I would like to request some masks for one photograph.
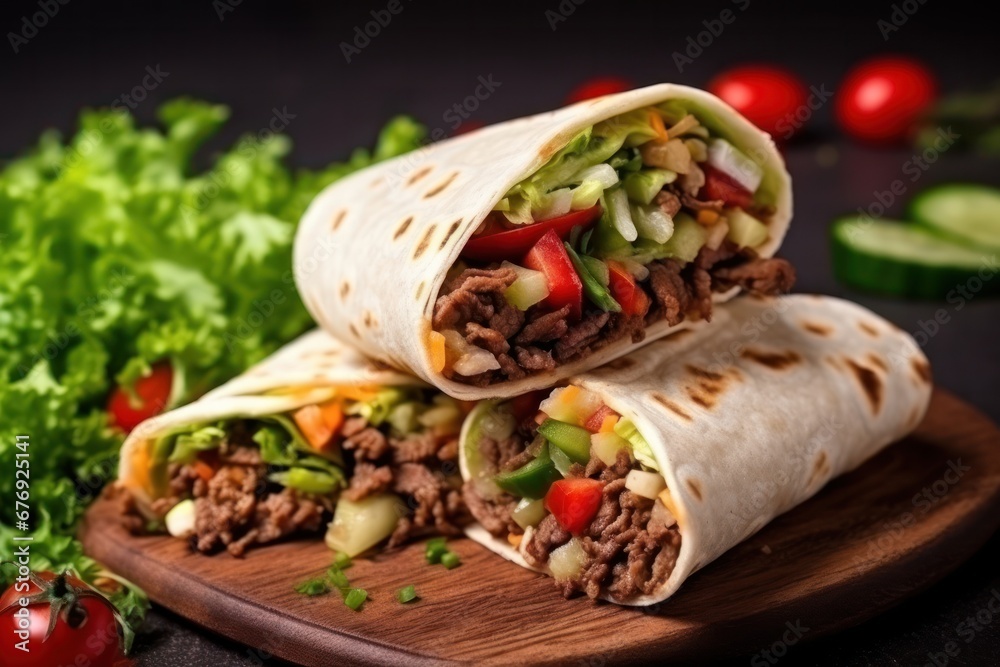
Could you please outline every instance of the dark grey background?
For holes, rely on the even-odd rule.
[[[497,3],[433,3],[423,0],[399,0],[404,9],[348,64],[339,46],[387,2],[343,3],[216,0],[129,3],[70,0],[16,54],[6,37],[0,47],[0,157],[16,154],[50,126],[69,132],[82,105],[107,105],[142,82],[147,65],[168,74],[134,110],[148,122],[159,102],[184,93],[232,105],[234,118],[212,147],[226,146],[240,133],[265,127],[277,107],[294,116],[285,131],[295,140],[294,165],[318,167],[372,141],[380,125],[393,113],[408,112],[433,128],[452,129],[447,110],[473,93],[481,75],[501,84],[471,115],[471,120],[489,123],[559,106],[572,87],[592,75],[622,75],[637,84],[670,81],[702,86],[721,69],[741,62],[772,61],[790,66],[807,84],[834,90],[848,67],[860,58],[882,52],[901,52],[922,57],[935,71],[945,92],[990,83],[1000,74],[995,24],[971,3],[937,0],[907,3],[915,12],[885,40],[876,23],[894,11],[890,1],[859,5],[765,2],[760,0],[638,3],[558,0]],[[799,269],[798,291],[845,295],[884,315],[909,332],[928,332],[939,308],[948,321],[922,340],[938,382],[1000,421],[1000,353],[996,350],[1000,302],[974,298],[963,305],[872,298],[843,289],[832,279],[827,238],[828,223],[838,214],[868,206],[899,177],[909,189],[889,210],[898,214],[909,195],[932,183],[967,179],[1000,185],[1000,161],[948,151],[913,184],[902,168],[914,153],[910,149],[874,150],[849,143],[832,125],[832,101],[817,111],[804,136],[786,151],[795,186],[796,218],[782,251]],[[832,638],[797,646],[781,662],[823,665],[926,664],[952,640],[961,648],[952,665],[997,664],[1000,653],[1000,617],[995,616],[968,644],[958,635],[957,624],[980,611],[1000,587],[1000,540],[996,536],[975,558],[930,590],[871,622]],[[260,657],[158,609],[141,635],[138,656],[141,665],[259,665]],[[694,61],[679,72],[672,57],[728,7],[737,17]],[[4,34],[21,31],[22,17],[40,11],[36,1],[2,3],[0,26]],[[574,10],[552,29],[546,11],[559,12],[560,6]],[[762,649],[781,636],[777,627],[774,637],[760,637]],[[748,655],[732,663],[768,664]]]

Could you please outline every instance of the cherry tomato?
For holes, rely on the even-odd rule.
[[[600,217],[602,210],[599,204],[590,208],[571,212],[561,216],[538,222],[517,226],[513,229],[505,228],[503,215],[495,212],[488,217],[485,231],[475,236],[467,242],[461,253],[463,257],[483,261],[498,261],[518,257],[529,250],[549,229],[554,229],[559,237],[565,241],[574,227],[591,225]]]
[[[623,314],[645,316],[651,304],[647,294],[637,283],[635,279],[621,263],[613,261],[608,261],[609,273],[609,289],[612,297],[620,304]]]
[[[733,68],[715,77],[708,85],[708,90],[733,107],[760,129],[781,140],[790,139],[802,124],[796,120],[796,115],[808,102],[808,91],[804,84],[792,72],[780,67],[765,65],[747,65]]]
[[[747,190],[725,173],[705,163],[702,168],[704,172],[706,181],[699,194],[699,198],[706,201],[722,200],[728,205],[735,206],[745,209],[749,208],[753,202],[753,194]]]
[[[587,81],[572,90],[565,103],[570,104],[606,95],[622,92],[632,88],[632,84],[625,79],[613,77],[597,77]]]
[[[864,61],[848,72],[836,96],[835,115],[840,126],[848,134],[863,141],[883,144],[902,141],[910,137],[920,116],[935,99],[937,86],[933,74],[921,63],[913,59],[896,56],[885,56]]]
[[[551,513],[562,528],[575,535],[583,533],[591,523],[601,504],[603,483],[589,478],[571,478],[554,481],[545,496],[544,506]]]
[[[523,264],[528,268],[539,271],[545,275],[550,294],[541,302],[554,311],[568,305],[570,309],[570,316],[578,320],[582,314],[583,287],[582,282],[574,267],[562,242],[555,230],[550,228],[524,257]]]
[[[124,659],[119,645],[118,626],[113,606],[105,597],[75,577],[47,572],[33,573],[30,581],[13,583],[0,597],[0,636],[4,637],[5,644],[2,650],[4,665],[31,667],[86,664],[92,667],[109,667]],[[15,633],[27,630],[28,652],[19,651],[12,645],[24,640]],[[51,633],[46,638],[50,617],[54,613],[59,615]],[[34,600],[27,607],[21,607],[20,598]],[[23,609],[27,610],[25,616],[16,616]]]
[[[169,363],[163,362],[154,365],[150,374],[136,381],[134,390],[139,402],[135,403],[125,387],[117,387],[110,396],[107,407],[112,423],[127,432],[130,431],[143,421],[162,412],[169,402],[173,380],[173,372]]]

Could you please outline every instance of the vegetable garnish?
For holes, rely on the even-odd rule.
[[[82,112],[77,135],[64,140],[56,132],[45,133],[35,147],[0,168],[0,235],[4,242],[0,271],[0,335],[5,352],[0,358],[0,469],[14,470],[16,434],[30,433],[45,455],[32,457],[32,562],[39,570],[75,570],[88,583],[100,572],[73,538],[77,519],[113,473],[124,433],[108,427],[107,401],[116,388],[143,396],[141,378],[172,375],[153,398],[157,410],[187,401],[243,371],[312,325],[290,281],[291,244],[295,225],[312,197],[327,184],[357,170],[419,146],[424,130],[409,119],[397,118],[385,128],[374,151],[359,150],[346,162],[318,171],[293,173],[284,162],[291,145],[286,136],[247,136],[215,160],[208,171],[194,168],[192,157],[229,116],[227,107],[182,98],[163,105],[157,113],[163,129],[138,127],[131,115],[118,109]],[[15,543],[14,475],[4,475],[0,487],[0,559],[11,559]],[[128,586],[110,597],[128,617],[140,618],[145,607]],[[162,388],[171,387],[165,403]]]
[[[428,563],[433,564],[441,563],[441,557],[449,551],[446,546],[446,538],[441,537],[431,539],[427,542],[425,552],[425,557]]]
[[[445,566],[446,569],[453,569],[461,564],[460,557],[455,552],[448,551],[441,556],[441,564]]]
[[[341,569],[346,569],[352,566],[353,564],[352,558],[344,552],[339,551],[335,553],[334,562],[335,566]]]
[[[329,593],[331,589],[326,578],[322,577],[307,580],[295,586],[294,591],[311,597]]]
[[[405,604],[415,600],[418,598],[414,585],[410,585],[397,592],[397,600],[401,603]]]
[[[368,595],[367,590],[356,588],[352,588],[347,594],[344,599],[344,602],[347,607],[355,611],[358,611],[366,600]]]

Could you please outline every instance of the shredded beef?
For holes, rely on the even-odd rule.
[[[471,514],[487,531],[496,536],[501,536],[508,533],[519,534],[523,531],[512,519],[512,513],[517,501],[510,496],[506,496],[506,500],[496,499],[487,501],[473,488],[474,482],[468,480],[463,487],[463,498]]]
[[[466,324],[466,339],[469,343],[486,349],[496,356],[506,353],[510,348],[506,338],[501,332],[494,329],[488,328],[474,322],[470,322]]]
[[[542,311],[536,311],[532,317],[518,335],[514,338],[514,342],[521,345],[555,340],[566,334],[568,327],[567,319],[570,313],[570,306],[564,306],[558,310],[546,313]]]
[[[352,501],[358,501],[372,494],[386,492],[392,484],[393,474],[389,466],[379,466],[366,462],[357,462],[351,476],[348,489],[344,492],[344,496]]]
[[[413,434],[403,439],[391,439],[392,459],[394,463],[417,462],[435,458],[439,449],[443,443],[439,443],[433,434],[427,432],[418,434]]]
[[[677,194],[665,189],[656,194],[654,201],[660,207],[661,211],[672,219],[681,209],[681,201]]]
[[[467,269],[457,276],[446,282],[436,303],[433,324],[436,331],[454,327],[460,322],[474,321],[487,325],[493,317],[498,303],[506,303],[502,293],[516,280],[517,274],[510,268],[498,268],[496,269]]]
[[[556,343],[554,349],[556,358],[563,362],[569,361],[582,356],[587,352],[592,344],[596,342],[601,334],[602,330],[609,321],[611,314],[603,311],[593,311],[585,314],[580,322],[572,326]]]
[[[523,368],[529,371],[548,371],[552,370],[557,366],[551,352],[542,349],[534,346],[527,347],[515,347],[514,350],[517,363]]]
[[[443,475],[432,471],[424,465],[413,463],[401,463],[395,473],[392,490],[407,496],[412,514],[400,518],[396,528],[390,537],[388,547],[392,548],[414,537],[430,533],[449,535],[461,535],[461,525],[465,523],[467,515],[458,485]]]
[[[652,262],[648,267],[650,272],[649,281],[658,309],[658,319],[664,319],[671,327],[682,321],[690,303],[687,288],[681,275],[682,268],[678,262],[672,259]]]
[[[347,438],[342,445],[345,450],[353,451],[356,459],[374,461],[382,457],[389,450],[389,444],[384,434],[376,428],[367,427]]]
[[[772,295],[789,291],[795,280],[795,270],[787,260],[776,258],[756,258],[747,262],[728,267],[719,268],[713,274],[716,284],[722,289],[727,289],[736,285],[753,294],[764,295]]]

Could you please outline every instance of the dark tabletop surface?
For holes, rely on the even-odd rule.
[[[621,75],[639,84],[667,81],[703,86],[719,70],[740,62],[773,61],[792,67],[807,84],[833,90],[853,61],[881,52],[901,52],[922,57],[935,71],[945,92],[989,83],[1000,75],[995,26],[972,3],[912,0],[906,21],[884,39],[878,21],[891,19],[891,2],[866,3],[856,10],[841,3],[811,7],[755,0],[719,0],[695,3],[613,3],[594,0],[451,4],[398,0],[402,9],[348,64],[340,46],[387,1],[360,4],[295,1],[215,0],[133,3],[60,0],[58,12],[16,52],[6,43],[0,56],[0,157],[18,153],[48,126],[70,131],[80,106],[109,104],[141,83],[147,66],[166,74],[134,111],[149,122],[159,102],[184,93],[232,105],[233,120],[214,145],[228,145],[238,133],[265,126],[277,108],[291,117],[286,131],[295,141],[294,164],[314,167],[345,156],[354,146],[369,145],[381,124],[392,114],[407,111],[433,128],[452,129],[447,110],[473,93],[481,76],[500,84],[469,116],[486,124],[558,106],[572,86],[593,75]],[[853,293],[832,280],[827,235],[828,224],[837,214],[867,207],[898,178],[905,178],[907,191],[888,210],[897,215],[908,196],[930,184],[951,180],[971,180],[1000,185],[1000,160],[947,151],[914,182],[904,168],[915,152],[906,148],[875,150],[847,142],[834,128],[830,101],[816,111],[806,134],[785,153],[794,180],[795,219],[781,252],[799,268],[797,291],[833,294],[856,300],[916,335],[932,362],[937,382],[1000,421],[1000,353],[997,348],[1000,301],[973,298],[961,303],[905,302]],[[861,626],[833,637],[791,647],[783,662],[822,665],[976,665],[1000,663],[1000,616],[988,604],[1000,595],[1000,536],[995,536],[979,554],[933,588]],[[139,665],[256,665],[278,661],[210,634],[165,611],[156,608],[139,638]],[[693,61],[679,70],[672,57],[728,7],[736,17]],[[2,3],[0,26],[5,34],[22,26],[22,18],[40,11],[37,0]],[[759,653],[734,660],[731,664],[774,665]],[[781,638],[760,637],[762,651]]]

